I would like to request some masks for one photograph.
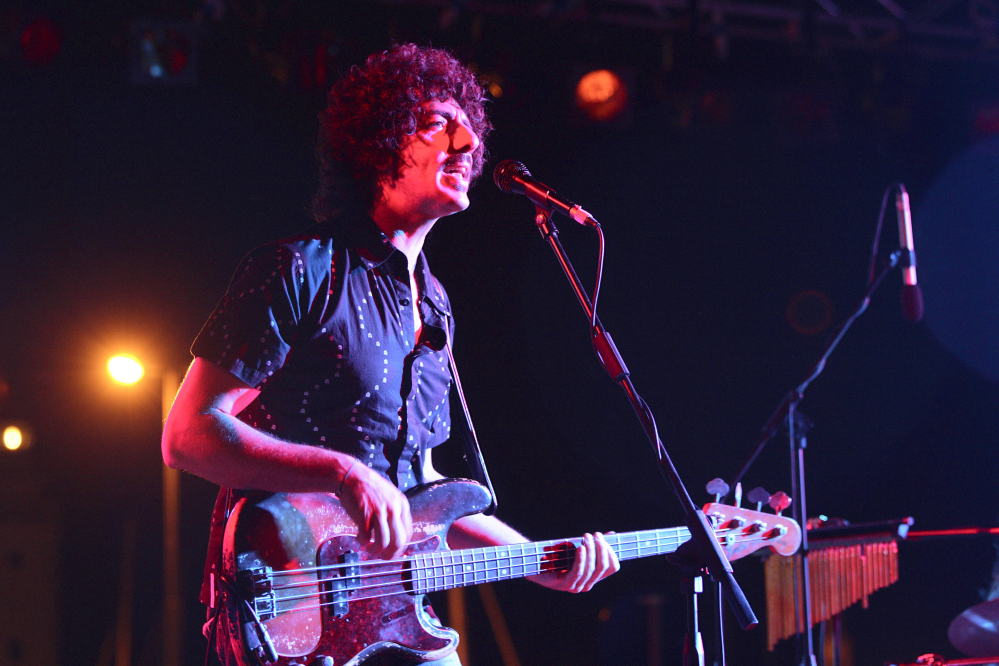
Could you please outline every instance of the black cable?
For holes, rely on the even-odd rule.
[[[599,224],[596,224],[595,228],[598,234],[599,245],[598,256],[598,263],[595,286],[592,301],[591,329],[596,328],[597,318],[597,306],[601,285],[604,261],[605,241],[603,231]]]

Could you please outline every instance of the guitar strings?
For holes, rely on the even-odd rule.
[[[482,559],[474,559],[475,549],[463,549],[452,551],[419,553],[394,560],[370,560],[353,563],[341,563],[269,572],[272,577],[318,572],[337,571],[353,568],[368,568],[392,563],[404,564],[408,563],[424,568],[438,568],[448,566],[460,566],[494,562],[518,558],[522,559],[544,557],[554,553],[542,551],[530,553],[513,553],[487,557]],[[660,538],[654,545],[650,539],[616,548],[619,558],[627,559],[635,553],[641,554],[643,549],[657,549],[665,545],[671,546],[681,544],[688,539],[671,539],[678,543],[670,543]],[[273,585],[271,589],[283,589],[300,585],[304,583],[290,583],[279,585]],[[375,573],[340,577],[358,578]],[[471,561],[465,561],[464,557],[473,556]],[[436,556],[440,558],[440,564],[433,560]],[[327,582],[333,579],[320,579],[320,582]],[[557,542],[572,545],[572,542]],[[315,580],[306,584],[315,584]],[[559,554],[559,559],[566,556]],[[444,562],[446,557],[451,562]]]
[[[518,567],[539,566],[539,571],[530,573],[518,572],[510,578],[535,575],[549,571],[540,569],[541,563],[534,561],[508,565],[504,567],[498,566],[469,571],[461,570],[461,563],[449,565],[445,564],[422,567],[423,571],[438,569],[450,566],[458,571],[423,577],[410,577],[404,580],[398,579],[372,585],[368,584],[348,586],[340,589],[297,595],[288,595],[275,599],[276,604],[315,598],[337,593],[346,594],[369,591],[390,586],[410,585],[412,589],[408,590],[416,593],[460,587],[476,583],[474,579],[477,574],[490,574],[507,569],[513,569]],[[302,587],[311,587],[328,582],[390,577],[396,577],[408,570],[401,566],[398,569],[347,576],[304,581],[271,587],[272,591]],[[574,553],[555,558],[543,564],[551,564],[551,570],[568,570],[568,566],[575,557]],[[508,558],[494,558],[490,560],[481,560],[476,563],[492,564]],[[306,609],[275,609],[275,615]],[[462,584],[448,585],[448,577],[457,582],[460,575]],[[358,599],[371,599],[389,595],[366,595]],[[381,565],[397,562],[401,565],[402,560],[377,562]],[[748,538],[742,541],[761,541],[762,536],[754,539]],[[341,602],[335,601],[318,604],[322,606]],[[518,555],[521,559],[534,558],[528,555]],[[636,550],[641,551],[641,548],[621,549],[631,551]],[[466,580],[469,576],[473,579],[471,583]],[[318,567],[322,569],[334,567]]]
[[[409,564],[421,570],[481,564],[491,564],[502,560],[533,559],[547,555],[543,551],[532,553],[514,553],[464,561],[461,553],[473,554],[469,550],[465,550],[423,553],[419,553],[396,560],[370,560],[353,563],[337,564],[271,571],[268,575],[273,577],[296,575],[318,572],[341,571],[352,568],[363,569],[394,563],[402,565]],[[662,538],[654,545],[648,540],[618,547],[616,551],[619,559],[630,559],[641,556],[643,550],[660,548],[664,545],[676,545],[684,543],[690,539],[671,538],[678,543],[661,543],[667,539]],[[274,585],[270,588],[276,590],[345,578],[362,578],[370,576],[385,575],[377,572],[360,573],[350,576],[344,575],[312,581]],[[739,543],[774,540],[761,532],[756,535],[742,538]],[[568,555],[559,555],[558,559],[572,559],[576,554]],[[439,555],[443,555],[438,562],[434,558]]]
[[[406,593],[422,594],[431,591],[438,591],[456,588],[476,584],[474,581],[470,583],[464,580],[465,573],[460,572],[456,574],[446,574],[416,581],[422,583],[433,581],[435,586],[423,588],[418,586],[416,590],[407,590]],[[321,601],[317,604],[286,609],[275,609],[273,613],[274,618],[291,613],[316,610],[339,603],[349,603],[353,601],[368,600],[398,595],[400,592],[393,591],[389,593],[366,595],[358,598],[325,602]],[[361,586],[326,592],[320,592],[292,597],[283,597],[275,601],[318,599],[334,593],[347,593],[380,588],[405,585],[405,581],[394,581],[377,585]],[[763,536],[755,538],[747,538],[742,541],[758,541],[763,540]],[[447,581],[448,575],[454,579],[454,584],[448,586]],[[444,580],[443,584],[439,586],[435,585],[438,579]],[[462,582],[458,583],[456,576],[463,575]],[[560,561],[567,562],[573,558],[563,557]],[[317,585],[313,581],[311,585]]]
[[[426,565],[431,567],[458,566],[480,563],[491,563],[502,559],[521,558],[534,558],[548,554],[542,549],[535,548],[536,552],[528,553],[512,553],[475,560],[475,552],[481,549],[464,549],[452,551],[435,551],[415,554],[394,560],[370,560],[353,563],[340,563],[268,572],[271,577],[297,575],[322,571],[335,571],[353,568],[367,568],[393,562],[402,564],[409,563]],[[681,545],[690,539],[689,532],[681,535],[634,541],[624,543],[612,544],[621,559],[630,559],[636,552],[641,556],[642,549],[656,549],[666,545]],[[768,537],[765,532],[758,532],[751,536],[740,538],[739,543],[753,542],[764,540],[774,540],[774,536]],[[451,557],[451,562],[445,563],[441,557],[441,564],[429,562],[419,563],[420,558],[425,560],[438,555]],[[571,541],[552,541],[544,548],[565,545],[577,546]],[[541,546],[537,541],[531,544],[512,544],[512,546]],[[462,553],[473,558],[470,562],[464,561]],[[720,530],[717,535],[725,539],[725,534]],[[283,589],[282,586],[272,586],[272,589]],[[298,582],[286,585],[297,586]],[[354,579],[360,576],[349,576]]]
[[[656,548],[664,541],[678,540],[682,543],[690,538],[689,531],[685,528],[677,528],[673,534],[656,536],[652,535],[638,539],[629,538],[625,535],[605,535],[606,539],[611,546],[627,546],[656,543]],[[579,546],[578,540],[565,539],[540,542],[532,542],[502,546],[504,548],[516,548],[523,551],[525,547],[530,547],[537,551],[530,556],[542,554],[546,548],[554,548],[567,545]],[[307,567],[271,572],[275,576],[317,571],[321,569],[342,568],[367,564],[371,564],[371,561],[354,564],[349,563]],[[458,551],[443,551],[447,553],[464,552],[470,554],[477,552],[499,548],[495,546],[482,548],[462,549]],[[416,557],[437,554],[441,551],[432,551],[427,553],[419,553],[392,561],[409,561]],[[521,554],[511,556],[519,557]]]

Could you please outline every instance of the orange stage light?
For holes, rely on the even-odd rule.
[[[618,116],[626,108],[628,101],[628,93],[627,88],[621,78],[615,73],[606,69],[602,69],[589,72],[581,77],[576,87],[576,104],[587,116],[593,120],[602,122],[611,120]]]

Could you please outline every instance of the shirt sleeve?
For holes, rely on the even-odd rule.
[[[271,244],[254,250],[242,260],[225,295],[192,345],[191,353],[226,369],[249,385],[258,389],[283,367],[302,319],[302,303],[310,303],[311,297],[305,293],[304,264],[300,253],[283,245]]]

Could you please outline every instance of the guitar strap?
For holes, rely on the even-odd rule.
[[[452,375],[454,388],[459,400],[465,419],[451,417],[452,423],[452,432],[458,436],[462,443],[464,451],[464,458],[469,467],[474,479],[486,487],[491,495],[491,504],[483,513],[487,515],[493,515],[498,507],[498,503],[475,432],[467,402],[464,395],[452,350],[449,319],[453,316],[449,313],[445,313],[445,347]],[[433,279],[438,293],[442,295],[442,289],[434,276]]]

